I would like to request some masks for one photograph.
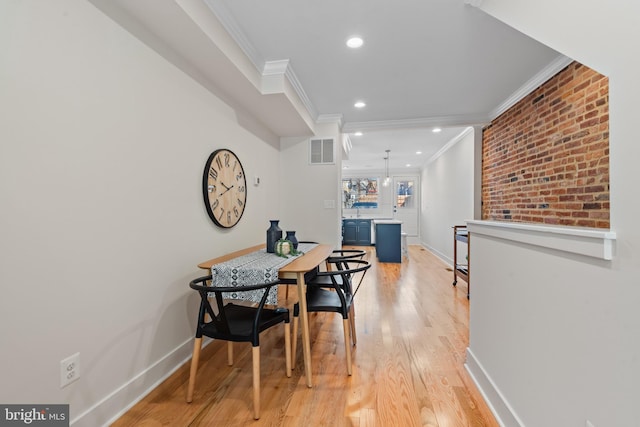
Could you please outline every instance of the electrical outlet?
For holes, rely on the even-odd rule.
[[[80,377],[80,353],[76,353],[64,359],[60,363],[60,389],[66,386]]]

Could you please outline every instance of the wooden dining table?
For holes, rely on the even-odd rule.
[[[289,263],[279,269],[278,274],[280,279],[295,279],[297,287],[300,310],[300,317],[302,325],[302,342],[306,381],[308,387],[312,388],[312,376],[310,346],[310,342],[309,323],[307,310],[306,293],[305,273],[313,270],[324,262],[331,254],[333,250],[333,246],[326,244],[319,244],[312,249],[302,255],[297,257]],[[261,244],[233,252],[198,264],[199,268],[204,269],[211,273],[211,269],[213,265],[228,261],[241,256],[264,249],[266,244]]]

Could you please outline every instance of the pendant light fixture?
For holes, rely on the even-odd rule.
[[[383,186],[387,186],[390,184],[389,167],[390,150],[389,149],[385,150],[386,154],[386,155],[384,159],[385,161],[385,178],[383,182]]]

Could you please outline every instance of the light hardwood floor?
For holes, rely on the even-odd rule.
[[[468,338],[468,314],[467,285],[460,279],[456,288],[452,286],[453,274],[442,261],[420,246],[409,246],[409,255],[402,264],[377,263],[374,248],[367,248],[372,264],[356,297],[357,344],[353,349],[353,376],[347,376],[343,339],[342,321],[339,315],[323,313],[309,315],[312,343],[313,389],[305,385],[301,350],[298,346],[295,369],[291,378],[285,377],[282,328],[272,328],[261,336],[261,418],[255,422],[252,417],[252,368],[250,343],[235,343],[235,365],[227,367],[227,347],[225,342],[213,342],[202,351],[193,403],[185,403],[189,364],[185,365],[119,419],[113,426],[339,426],[380,427],[395,426],[410,427],[499,426],[463,366]],[[290,292],[289,302],[281,291],[280,304],[290,306],[295,302],[296,292]]]

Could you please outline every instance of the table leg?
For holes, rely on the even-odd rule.
[[[309,324],[307,311],[306,292],[306,285],[303,271],[297,274],[297,285],[300,310],[299,316],[301,320],[302,328],[302,341],[307,387],[312,388],[312,379],[310,345],[310,341]]]

